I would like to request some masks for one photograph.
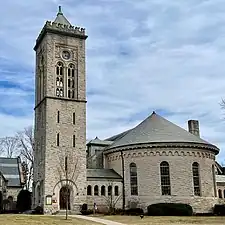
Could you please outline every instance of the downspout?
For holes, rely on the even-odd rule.
[[[121,151],[121,155],[122,169],[122,189],[123,201],[122,204],[123,202],[122,207],[124,211],[125,209],[125,183],[124,168],[124,161],[123,152],[121,149],[120,153]]]

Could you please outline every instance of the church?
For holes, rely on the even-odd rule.
[[[84,28],[75,27],[67,20],[60,7],[54,22],[47,21],[38,36],[34,48],[36,55],[35,96],[35,144],[34,167],[33,196],[33,207],[42,206],[46,214],[56,212],[67,209],[75,213],[79,213],[82,205],[86,203],[91,210],[95,204],[101,212],[110,207],[121,208],[142,208],[145,212],[148,205],[165,202],[173,202],[186,203],[192,206],[195,213],[204,213],[211,212],[215,204],[224,203],[225,195],[225,168],[218,164],[215,158],[219,151],[218,147],[200,138],[199,120],[188,120],[188,130],[181,128],[155,112],[153,112],[137,126],[103,140],[96,138],[86,143],[86,68],[85,41],[88,37]]]

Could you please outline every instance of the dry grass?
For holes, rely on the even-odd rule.
[[[61,216],[60,217],[54,216],[33,215],[16,215],[4,214],[0,214],[0,225],[94,225],[98,224],[91,221],[83,220],[69,217],[68,220],[65,220],[65,218]]]
[[[101,218],[110,220],[123,223],[125,224],[148,225],[177,225],[175,224],[184,225],[193,225],[191,224],[200,225],[225,225],[225,217],[149,217],[145,216],[142,220],[139,216],[102,216]]]

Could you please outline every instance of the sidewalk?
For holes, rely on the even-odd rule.
[[[113,221],[103,219],[95,217],[91,217],[80,215],[70,215],[70,217],[75,217],[75,218],[87,220],[95,222],[102,224],[109,225],[127,225],[125,224]]]

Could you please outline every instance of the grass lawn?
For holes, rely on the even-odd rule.
[[[91,221],[83,220],[78,219],[69,217],[68,220],[65,220],[65,218],[61,216],[60,217],[54,216],[33,215],[22,215],[4,214],[0,214],[0,225],[94,225],[98,224]]]
[[[177,225],[175,224],[184,225],[189,224],[189,225],[193,224],[210,225],[225,225],[225,217],[150,217],[146,216],[142,219],[138,216],[119,216],[115,215],[117,216],[101,216],[100,218],[106,219],[127,224],[133,224],[140,225],[138,224],[147,225]]]

